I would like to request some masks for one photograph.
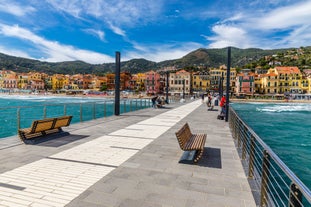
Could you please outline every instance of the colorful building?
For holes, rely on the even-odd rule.
[[[236,90],[235,92],[237,96],[243,95],[250,96],[254,95],[255,89],[255,73],[254,73],[249,70],[245,70],[243,71],[237,75],[236,80]]]
[[[190,94],[191,84],[191,73],[184,70],[180,70],[180,71],[170,73],[170,83],[169,92],[173,95],[177,94],[181,96],[183,95]]]
[[[146,93],[151,95],[160,93],[161,81],[161,75],[158,73],[152,70],[150,71],[145,73],[145,79],[146,77],[145,85]]]

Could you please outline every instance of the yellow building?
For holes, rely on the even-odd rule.
[[[280,67],[271,68],[268,70],[267,75],[264,79],[263,81],[265,89],[265,93],[271,94],[297,93],[302,93],[302,86],[303,84],[305,88],[305,82],[302,83],[303,80],[302,75],[298,67],[284,67],[278,66]]]
[[[66,75],[60,74],[54,74],[51,79],[52,83],[52,88],[53,90],[57,90],[64,89],[66,85],[70,84],[69,83],[69,77],[64,76]]]
[[[224,65],[223,65],[218,68],[213,68],[209,71],[210,73],[210,87],[209,89],[213,91],[219,91],[219,87],[221,86],[222,83],[222,87],[224,91],[226,90],[227,82],[227,67]],[[237,76],[236,69],[234,68],[230,68],[230,82],[229,87],[230,85],[230,91],[232,92],[236,91],[236,74]]]
[[[203,92],[203,93],[209,90],[210,86],[210,84],[209,73],[206,71],[199,71],[201,72],[196,72],[192,74],[192,88],[194,93],[198,93]]]
[[[278,91],[278,86],[277,73],[276,75],[275,70],[268,70],[267,74],[265,74],[261,75],[261,87],[262,85],[261,91],[265,94],[277,94],[279,90]]]
[[[27,73],[19,73],[18,76],[18,88],[21,89],[28,89],[30,88],[29,83],[29,74]]]
[[[305,69],[304,71],[303,69],[303,74],[304,74],[302,82],[302,88],[304,93],[306,93],[310,94],[311,92],[311,69]]]
[[[145,73],[139,73],[135,75],[137,76],[136,77],[135,90],[140,91],[145,91],[145,87],[146,77]]]

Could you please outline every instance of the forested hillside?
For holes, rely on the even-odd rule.
[[[253,68],[257,67],[268,68],[272,65],[286,65],[297,66],[300,68],[310,68],[311,64],[311,47],[303,47],[299,48],[280,49],[270,50],[265,50],[254,48],[247,49],[231,48],[231,67],[242,68]],[[60,73],[65,74],[78,74],[76,73],[102,75],[115,70],[115,63],[95,64],[90,64],[80,61],[73,61],[53,63],[5,55],[0,53],[0,67],[6,69],[18,72],[26,72],[33,71],[44,72],[50,74]],[[165,67],[174,66],[178,68],[195,68],[196,66],[219,67],[220,65],[227,64],[227,48],[217,49],[208,49],[200,48],[184,56],[179,59],[162,61],[157,63],[155,62],[143,59],[134,59],[127,61],[121,61],[121,71],[127,71],[131,73],[145,72],[152,69],[155,70]]]

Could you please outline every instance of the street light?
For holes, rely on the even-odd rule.
[[[219,96],[222,97],[223,95],[223,83],[224,75],[222,71],[222,75],[223,76],[219,77]]]
[[[182,98],[185,99],[185,79],[183,79],[183,93]]]

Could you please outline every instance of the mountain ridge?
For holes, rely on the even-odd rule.
[[[79,60],[73,61],[67,61],[54,63],[50,62],[45,62],[33,59],[11,56],[1,53],[0,54],[0,67],[5,69],[12,70],[16,72],[28,72],[32,71],[43,72],[50,74],[60,73],[67,74],[78,74],[76,73],[102,75],[106,73],[113,72],[115,69],[115,63],[91,64]],[[152,61],[141,58],[137,59],[133,59],[126,61],[121,61],[121,70],[133,73],[145,72],[152,69],[155,70],[165,67],[176,66],[174,67],[181,68],[202,66],[209,67],[219,67],[220,65],[227,64],[227,48],[211,49],[199,48],[178,59],[168,60],[157,62]],[[298,49],[296,48],[266,50],[257,48],[242,49],[233,47],[231,49],[231,66],[239,68],[260,60],[266,56],[271,56],[276,54],[285,53],[288,51]]]

